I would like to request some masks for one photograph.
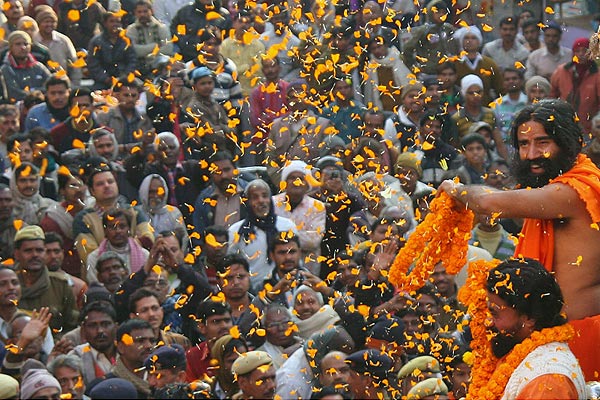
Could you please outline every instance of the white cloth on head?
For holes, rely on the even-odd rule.
[[[308,169],[308,165],[304,162],[300,160],[293,160],[286,166],[282,170],[281,177],[281,181],[285,181],[289,175],[295,172],[302,172],[305,176],[311,174],[310,169]]]
[[[480,47],[483,43],[483,37],[481,32],[478,27],[474,26],[466,26],[456,30],[453,36],[458,40],[459,45],[462,49],[464,48],[463,43],[464,36],[468,34],[471,34],[476,36],[479,42]]]
[[[465,97],[469,88],[474,85],[476,85],[483,89],[483,83],[480,77],[476,75],[472,74],[469,74],[462,78],[461,83],[461,93],[463,97]]]

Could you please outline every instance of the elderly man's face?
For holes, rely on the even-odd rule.
[[[315,293],[307,291],[300,293],[296,295],[294,306],[294,312],[300,320],[305,320],[311,317],[316,314],[319,310],[321,306],[317,297]]]

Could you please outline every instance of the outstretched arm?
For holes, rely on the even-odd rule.
[[[585,209],[584,203],[570,186],[560,183],[550,184],[540,188],[532,189],[522,189],[502,191],[490,187],[478,185],[465,185],[447,180],[440,185],[439,190],[447,193],[456,200],[475,212],[487,215],[506,218],[522,218],[547,219],[568,218],[578,215]]]

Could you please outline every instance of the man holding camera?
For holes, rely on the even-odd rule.
[[[270,245],[269,250],[269,256],[273,260],[275,267],[270,275],[265,279],[263,290],[258,293],[259,297],[265,304],[278,303],[290,308],[294,305],[294,296],[298,288],[303,284],[309,286],[314,287],[317,291],[328,287],[324,284],[320,284],[321,280],[307,269],[301,265],[301,255],[300,242],[298,236],[283,234],[274,239]]]

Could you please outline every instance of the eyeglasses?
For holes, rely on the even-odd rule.
[[[282,321],[278,321],[272,322],[266,325],[266,328],[269,329],[287,329],[291,324],[291,320],[284,320]]]

